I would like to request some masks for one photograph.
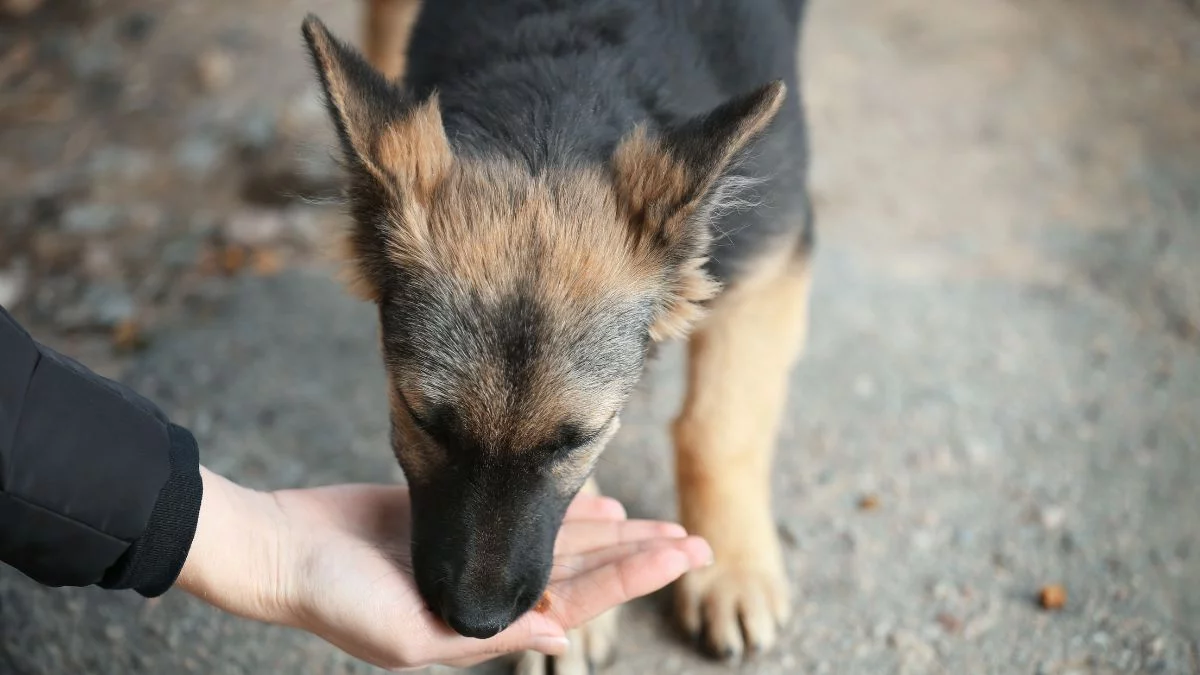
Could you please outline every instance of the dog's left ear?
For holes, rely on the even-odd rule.
[[[725,197],[730,183],[730,170],[741,153],[773,120],[785,98],[785,84],[777,80],[746,95],[729,100],[708,113],[692,119],[653,137],[640,127],[621,141],[615,151],[612,162],[616,195],[631,228],[631,234],[639,250],[649,254],[666,269],[668,289],[652,325],[651,336],[656,340],[683,336],[703,312],[701,304],[714,296],[719,288],[703,269],[711,238],[708,220]]]
[[[376,70],[357,52],[334,37],[317,17],[310,14],[303,20],[302,31],[320,79],[326,103],[337,130],[347,162],[352,170],[362,170],[383,187],[401,191],[405,197],[424,200],[451,166],[452,155],[442,122],[440,110],[436,96],[418,104],[408,101],[401,90]]]

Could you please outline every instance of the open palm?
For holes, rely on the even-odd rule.
[[[662,588],[687,571],[711,563],[711,550],[701,538],[689,537],[679,525],[650,521],[627,520],[619,502],[583,494],[571,504],[557,541],[547,605],[530,612],[502,633],[485,640],[460,637],[429,612],[419,595],[409,562],[409,495],[405,487],[346,485],[274,493],[286,523],[280,576],[294,626],[312,632],[350,654],[384,668],[401,670],[435,663],[465,667],[507,653],[529,649],[558,654],[566,649],[565,632],[624,602]]]

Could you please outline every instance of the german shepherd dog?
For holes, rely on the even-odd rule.
[[[365,59],[309,16],[302,27],[344,155],[351,222],[344,239],[351,287],[378,307],[381,346],[388,375],[393,447],[412,491],[414,575],[428,606],[460,635],[485,638],[504,629],[539,601],[550,575],[554,542],[566,507],[591,474],[655,341],[689,337],[688,393],[673,428],[682,524],[713,545],[715,565],[686,575],[677,585],[679,620],[716,655],[732,660],[770,647],[790,611],[788,584],[771,509],[771,462],[789,377],[806,332],[813,219],[806,188],[807,144],[797,72],[803,0],[436,0],[418,9],[413,0],[380,0],[368,14]],[[613,650],[617,614],[609,613],[574,633],[572,653],[548,662],[535,653],[522,656],[518,671],[575,675],[607,662]]]

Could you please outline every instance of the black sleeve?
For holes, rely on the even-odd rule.
[[[184,428],[171,424],[157,407],[128,388],[100,376],[35,341],[0,306],[0,559],[42,584],[53,586],[99,586],[112,589],[134,589],[146,597],[161,595],[175,582],[190,548],[197,523],[202,492],[197,449],[193,436]]]

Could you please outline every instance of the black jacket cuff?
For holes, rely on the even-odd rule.
[[[160,492],[145,531],[107,572],[99,585],[108,589],[133,589],[147,598],[161,596],[175,583],[191,548],[198,521],[203,489],[200,473],[197,443],[189,430],[171,423],[168,428],[170,443],[170,475]]]

